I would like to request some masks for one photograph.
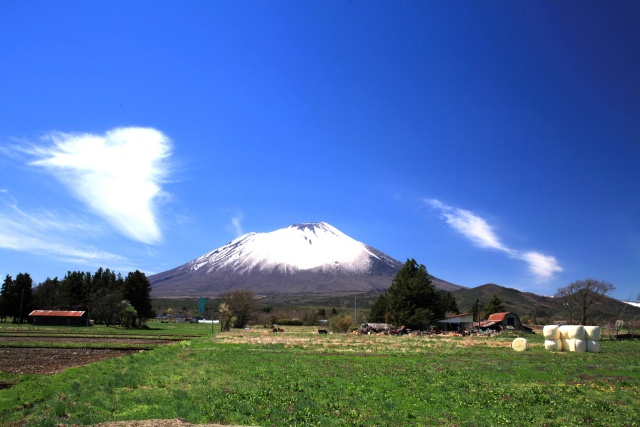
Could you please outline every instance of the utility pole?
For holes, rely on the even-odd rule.
[[[24,284],[22,284],[21,295],[20,309],[19,316],[19,323],[21,326],[22,322],[22,312],[23,308],[24,290]]]
[[[484,304],[480,302],[478,298],[476,301],[477,317],[478,324],[477,325],[477,332],[479,335],[480,331],[480,320],[481,322],[480,316],[480,312],[481,308],[483,305]]]
[[[213,297],[211,300],[211,335],[213,335]]]
[[[354,315],[354,317],[356,326],[358,325],[357,316],[357,297],[355,297]]]

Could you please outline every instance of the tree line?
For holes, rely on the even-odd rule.
[[[128,273],[126,277],[107,269],[100,268],[94,273],[69,270],[62,280],[48,278],[34,288],[32,279],[28,273],[20,273],[14,278],[8,274],[5,278],[0,293],[0,322],[6,322],[10,318],[12,323],[22,323],[28,320],[29,313],[34,309],[87,311],[90,317],[99,323],[110,325],[119,323],[125,326],[143,326],[146,320],[155,316],[150,298],[151,286],[145,274],[138,270]]]

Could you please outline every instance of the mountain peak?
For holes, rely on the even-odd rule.
[[[392,279],[401,267],[402,263],[369,246],[348,236],[326,222],[303,222],[270,232],[260,233],[248,233],[223,246],[177,268],[150,277],[155,296],[184,295],[194,293],[209,295],[232,289],[250,289],[260,293],[339,293],[381,291],[389,287]],[[187,288],[187,292],[171,288],[177,286]]]

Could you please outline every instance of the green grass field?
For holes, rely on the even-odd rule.
[[[27,425],[90,424],[107,421],[183,418],[192,423],[212,423],[266,426],[531,426],[569,426],[573,425],[640,426],[640,341],[602,341],[602,353],[556,353],[545,351],[542,337],[529,335],[530,347],[526,352],[515,352],[509,347],[514,335],[494,338],[434,338],[385,336],[319,335],[313,333],[313,328],[291,327],[283,334],[274,334],[267,330],[235,331],[211,336],[210,325],[157,325],[151,331],[127,331],[132,334],[182,337],[181,341],[137,354],[70,369],[55,375],[2,375],[16,385],[0,391],[0,421],[26,421]],[[96,328],[75,328],[72,333],[96,334]]]

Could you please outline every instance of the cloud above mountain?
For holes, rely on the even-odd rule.
[[[171,144],[169,138],[159,131],[151,128],[128,127],[110,130],[103,135],[83,133],[66,133],[56,132],[46,135],[44,139],[48,144],[34,147],[28,152],[37,159],[32,161],[30,165],[43,168],[65,185],[72,194],[94,212],[112,225],[117,231],[131,239],[148,244],[158,243],[163,238],[158,219],[158,204],[164,196],[162,185],[170,172],[167,161],[171,153]]]
[[[439,212],[446,223],[455,231],[461,234],[479,248],[496,250],[505,253],[511,258],[523,261],[527,264],[530,272],[537,280],[542,282],[550,280],[554,274],[563,271],[556,258],[536,251],[524,251],[511,248],[503,244],[493,228],[486,220],[472,212],[467,210],[447,205],[436,199],[425,199],[426,204]]]

